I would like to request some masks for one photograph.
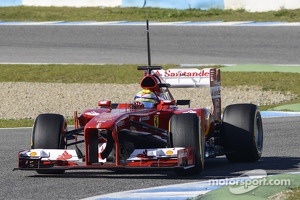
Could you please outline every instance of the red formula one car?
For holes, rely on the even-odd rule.
[[[252,104],[238,104],[227,106],[221,119],[221,97],[220,74],[219,70],[213,69],[175,69],[163,70],[159,67],[146,66],[148,67],[138,67],[139,70],[146,70],[140,84],[143,89],[155,95],[159,101],[152,102],[145,99],[146,103],[138,101],[130,103],[111,104],[111,101],[98,101],[99,108],[85,110],[80,116],[75,115],[75,129],[68,131],[65,119],[61,114],[42,114],[37,117],[34,124],[31,145],[31,149],[19,152],[19,165],[17,169],[24,170],[35,170],[39,173],[62,173],[66,170],[73,169],[109,169],[113,170],[128,169],[174,169],[177,175],[188,175],[198,173],[202,170],[206,159],[224,155],[231,161],[256,161],[261,157],[263,142],[263,130],[261,116],[257,106]],[[173,87],[209,87],[212,100],[212,112],[206,108],[178,108],[178,104],[186,103],[190,104],[188,100],[181,101],[173,99],[169,89]],[[78,147],[80,143],[84,143],[82,150]]]
[[[144,91],[138,97],[135,102],[114,104],[109,101],[98,101],[99,108],[84,110],[79,117],[76,111],[74,117],[75,129],[68,130],[65,118],[58,114],[42,114],[37,117],[34,124],[31,142],[31,149],[19,152],[18,157],[18,170],[35,170],[40,174],[55,173],[62,173],[66,170],[77,169],[103,169],[116,170],[129,169],[174,170],[177,175],[190,175],[198,173],[203,170],[206,159],[224,155],[231,161],[257,161],[261,156],[263,145],[263,130],[261,116],[257,106],[252,104],[238,104],[227,106],[221,117],[221,92],[220,71],[215,69],[184,69],[186,68],[164,70],[157,66],[151,66],[150,61],[148,66],[137,68],[144,71],[140,86]],[[175,100],[168,88],[209,87],[212,101],[212,110],[205,108],[189,108],[189,100]],[[187,104],[186,108],[178,108],[179,104]]]

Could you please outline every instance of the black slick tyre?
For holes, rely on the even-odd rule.
[[[66,124],[65,119],[62,115],[56,114],[40,114],[36,119],[34,123],[31,144],[31,148],[34,149],[64,149],[65,147],[64,133],[66,130]],[[38,170],[36,171],[40,174],[51,174],[64,173],[64,170],[53,170],[41,169],[43,170]]]
[[[261,157],[263,146],[263,129],[261,116],[259,111],[256,105],[252,104],[234,104],[226,107],[223,114],[222,125],[222,131],[224,138],[224,145],[227,159],[232,162],[251,162],[259,160]]]
[[[201,172],[204,166],[204,140],[201,127],[201,121],[197,114],[193,113],[183,113],[185,114],[172,115],[170,122],[170,130],[172,137],[172,146],[177,147],[192,148],[195,159],[195,166],[190,168],[185,169],[181,168],[175,169],[175,173],[178,175],[183,176],[193,175]]]

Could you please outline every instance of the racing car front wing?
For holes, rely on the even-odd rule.
[[[93,163],[87,166],[83,159],[78,156],[76,150],[64,149],[35,149],[27,150],[19,152],[18,157],[19,161],[18,163],[18,167],[13,170],[38,170],[43,169],[52,170],[64,170],[87,169],[109,169],[113,170],[130,169],[135,169],[137,168],[142,169],[147,168],[158,169],[182,168],[186,169],[194,166],[195,162],[193,152],[191,148],[160,148],[156,149],[135,149],[126,161],[121,163],[107,162],[106,159],[102,160],[99,155],[99,163]]]

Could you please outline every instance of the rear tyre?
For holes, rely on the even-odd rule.
[[[64,149],[65,147],[64,132],[66,132],[66,124],[65,120],[63,116],[58,114],[40,114],[35,120],[33,129],[31,147],[33,149]],[[36,171],[40,174],[53,174],[64,173],[65,170],[48,170],[45,169]]]
[[[201,172],[204,166],[204,138],[202,132],[201,125],[201,121],[197,115],[193,113],[185,113],[183,114],[173,115],[170,121],[170,130],[172,137],[172,147],[179,147],[192,148],[194,156],[195,162],[195,166],[191,168],[185,169],[179,168],[181,169],[175,169],[175,173],[182,176],[193,175]]]
[[[259,160],[261,157],[263,146],[263,129],[261,116],[259,111],[256,105],[252,104],[235,104],[226,107],[223,114],[223,118],[222,129],[224,137],[224,144],[227,160],[234,162],[251,162]]]

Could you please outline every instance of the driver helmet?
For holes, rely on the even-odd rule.
[[[136,95],[134,99],[134,100],[139,102],[143,104],[145,108],[152,108],[158,103],[158,99],[156,95],[151,91],[146,89],[144,89],[142,90],[136,94]]]

